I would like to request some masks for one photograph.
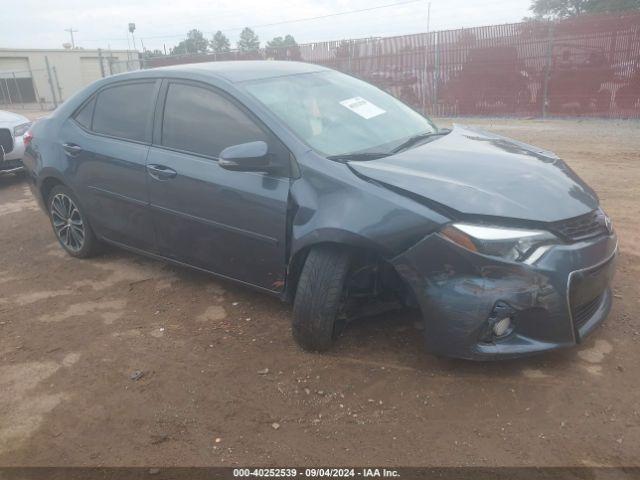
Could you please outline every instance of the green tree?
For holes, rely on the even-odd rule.
[[[292,35],[287,34],[284,38],[280,36],[275,37],[271,40],[267,42],[267,47],[274,48],[292,47],[297,46],[297,43]]]
[[[187,34],[187,38],[171,49],[171,54],[175,55],[180,54],[189,54],[206,53],[209,48],[209,41],[204,36],[202,32],[196,29],[192,29]]]
[[[585,13],[619,12],[627,10],[640,10],[640,0],[534,0],[530,8],[536,18],[553,19],[571,17]]]
[[[251,28],[245,27],[242,31],[240,35],[239,41],[237,43],[237,48],[242,52],[258,51],[260,44],[259,38]]]
[[[213,52],[218,53],[230,52],[230,41],[220,30],[215,33],[211,42],[211,47]]]
[[[293,36],[287,34],[284,38],[279,36],[272,39],[273,40],[268,41],[265,49],[267,58],[278,60],[300,60],[301,56],[300,49]]]

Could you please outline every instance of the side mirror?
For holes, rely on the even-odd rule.
[[[234,171],[267,171],[271,170],[268,153],[268,146],[266,142],[262,141],[255,141],[236,145],[225,148],[220,154],[219,159],[219,165],[223,168]]]

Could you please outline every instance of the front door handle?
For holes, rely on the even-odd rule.
[[[71,157],[76,156],[82,152],[83,151],[82,147],[79,146],[73,143],[65,143],[62,145],[66,154]]]
[[[148,172],[150,176],[157,180],[167,180],[176,177],[177,173],[176,171],[168,167],[162,165],[154,164],[148,164],[146,167]]]

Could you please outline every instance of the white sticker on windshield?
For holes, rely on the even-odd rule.
[[[380,115],[386,113],[386,111],[378,107],[370,102],[366,100],[361,97],[354,97],[338,102],[343,106],[347,108],[362,117],[366,119],[370,119]]]

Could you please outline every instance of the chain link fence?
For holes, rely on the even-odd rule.
[[[15,110],[49,110],[56,107],[62,98],[62,90],[57,75],[57,71],[53,69],[36,69],[34,70],[0,71],[0,109]]]
[[[107,75],[111,75],[133,71],[145,68],[142,58],[133,58],[129,60],[119,60],[119,61],[108,59],[105,60],[105,70],[107,73]]]

